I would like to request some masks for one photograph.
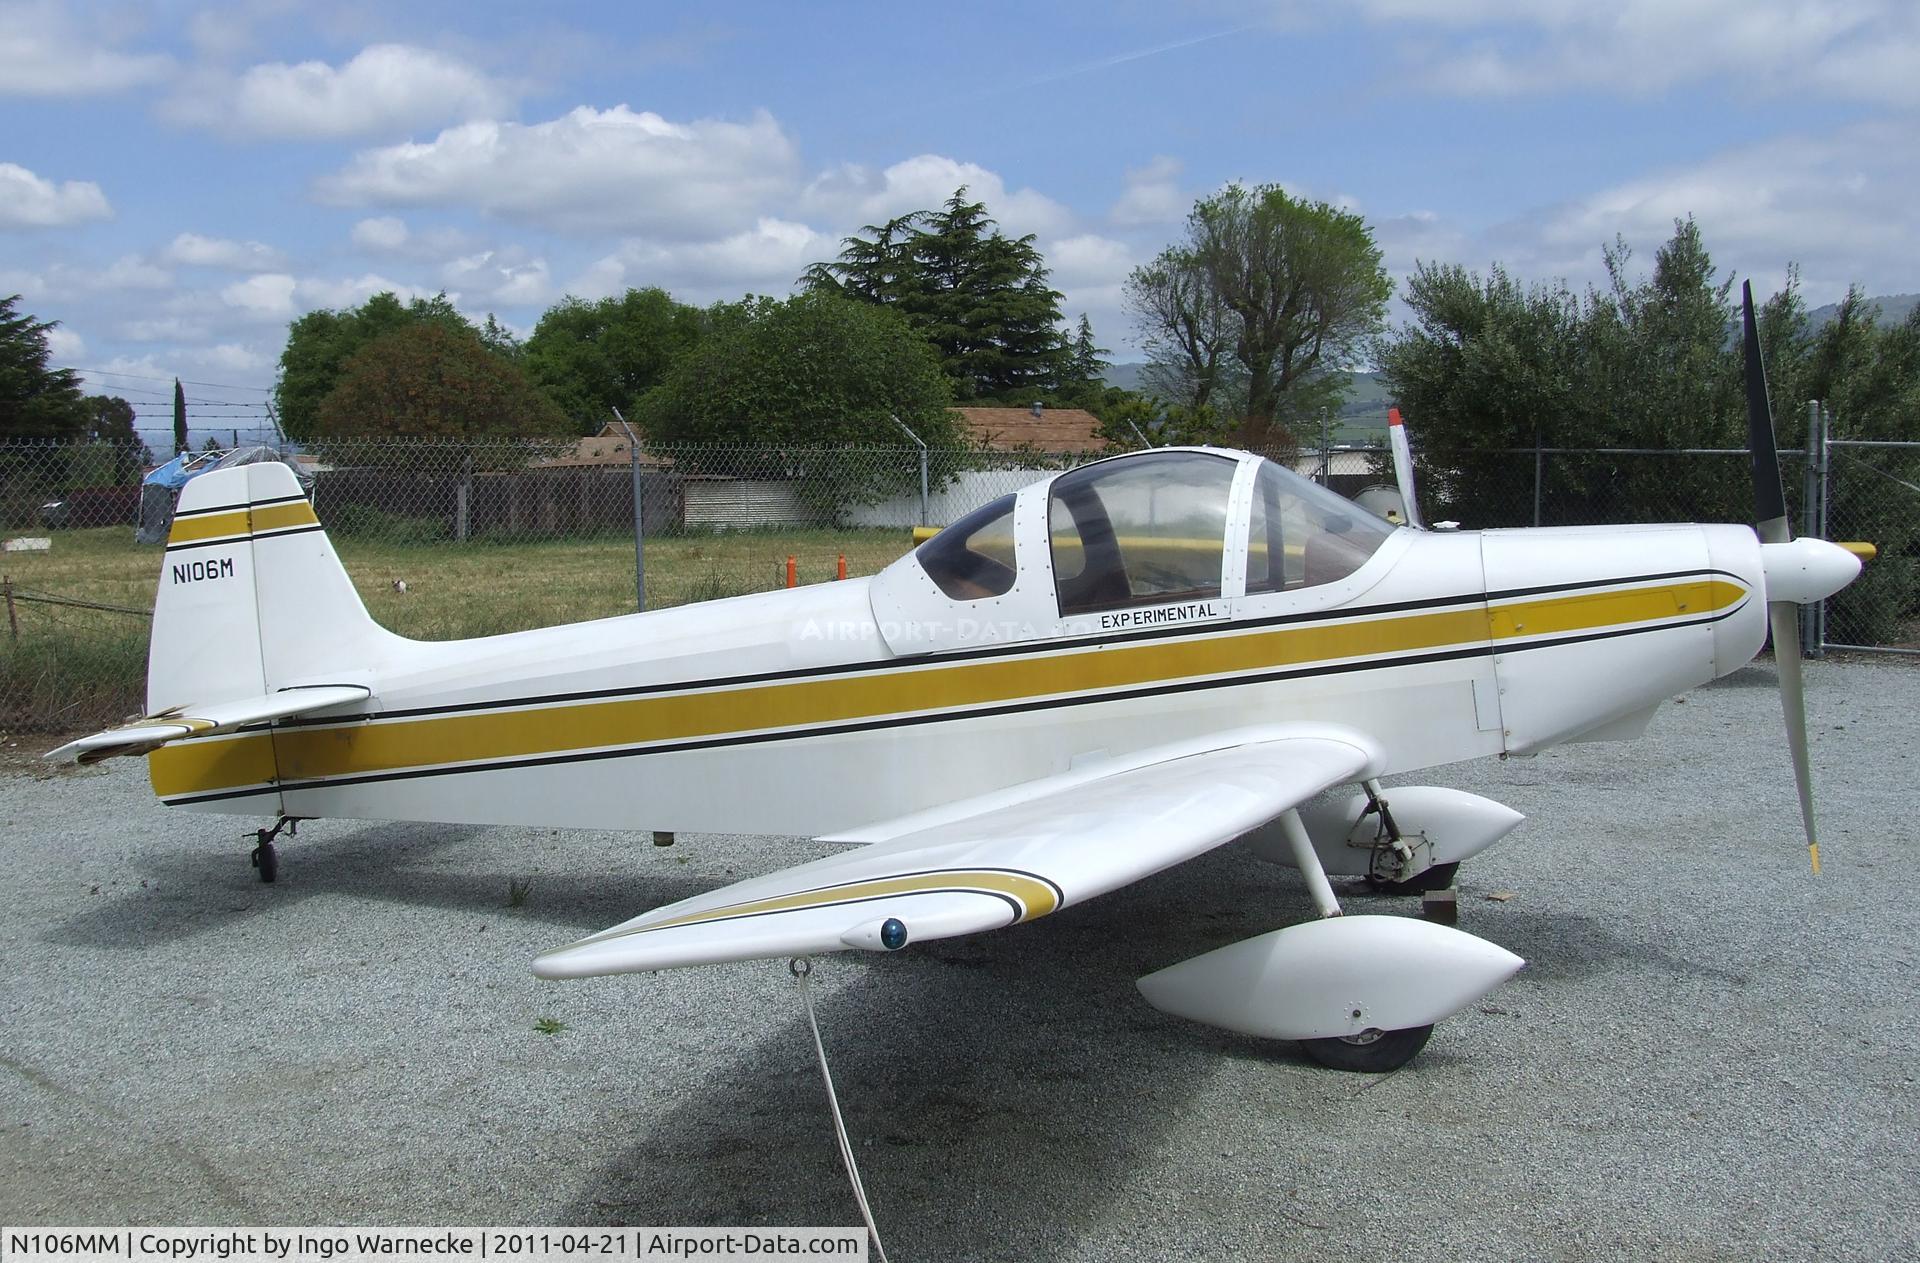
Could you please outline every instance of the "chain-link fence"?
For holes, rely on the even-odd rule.
[[[357,542],[386,549],[575,540],[624,541],[639,535],[658,541],[739,533],[874,532],[861,568],[905,548],[905,528],[948,524],[977,506],[1088,458],[1089,454],[914,448],[632,448],[625,439],[603,436],[571,441],[342,440],[313,444],[285,456],[310,478],[321,518],[345,547]],[[1608,524],[1642,521],[1747,521],[1753,512],[1746,452],[1540,449],[1418,452],[1416,461],[1425,520],[1458,522],[1463,528]],[[1809,644],[1915,649],[1920,596],[1920,445],[1834,441],[1814,453],[1781,452],[1789,509],[1802,532],[1874,542],[1881,554],[1858,582],[1810,622]],[[0,444],[0,528],[8,534],[89,534],[92,549],[127,548],[143,513],[144,449],[92,444]],[[1295,467],[1349,495],[1394,482],[1386,449],[1340,447],[1288,455]],[[774,562],[761,559],[753,577],[695,584],[689,598],[777,583]],[[144,512],[153,513],[156,496],[148,487]],[[77,599],[119,599],[81,590]]]
[[[1826,447],[1819,485],[1822,489],[1818,522],[1808,531],[1834,540],[1856,540],[1873,543],[1879,552],[1854,583],[1821,608],[1817,644],[1827,647],[1920,654],[1920,442],[1832,440]]]

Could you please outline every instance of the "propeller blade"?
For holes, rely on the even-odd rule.
[[[1745,381],[1748,410],[1749,447],[1754,481],[1756,531],[1763,543],[1788,542],[1792,537],[1781,478],[1765,368],[1758,333],[1750,282],[1742,282]]]
[[[1820,870],[1819,850],[1816,835],[1805,716],[1805,704],[1799,631],[1799,607],[1791,601],[1773,601],[1768,607],[1782,703],[1800,806],[1812,870],[1816,876]]]
[[[1790,543],[1793,537],[1785,502],[1764,361],[1758,333],[1750,281],[1742,283],[1742,300],[1745,382],[1748,410],[1749,447],[1754,483],[1756,532],[1764,545]],[[1774,599],[1768,602],[1769,622],[1792,764],[1813,874],[1820,872],[1807,739],[1798,606],[1795,601]]]
[[[1409,443],[1399,411],[1396,406],[1388,410],[1390,440],[1396,476],[1407,524],[1417,529],[1425,529],[1417,501],[1413,465]]]

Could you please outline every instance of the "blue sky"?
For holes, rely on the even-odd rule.
[[[1909,0],[1804,3],[1781,0],[1389,0],[913,6],[869,4],[296,4],[270,0],[221,5],[0,1],[0,283],[40,318],[58,319],[56,358],[144,406],[176,375],[198,383],[196,399],[260,400],[294,315],[358,302],[379,289],[447,294],[475,317],[491,312],[524,333],[555,299],[659,283],[690,302],[779,291],[858,226],[938,201],[965,182],[1011,232],[1036,233],[1071,318],[1086,311],[1102,344],[1129,359],[1137,338],[1120,296],[1125,274],[1177,237],[1193,199],[1231,180],[1272,181],[1365,214],[1397,279],[1426,259],[1586,284],[1600,278],[1600,248],[1619,234],[1646,263],[1676,216],[1694,214],[1721,266],[1773,289],[1796,261],[1810,303],[1832,301],[1854,280],[1876,294],[1920,290],[1920,7]]]

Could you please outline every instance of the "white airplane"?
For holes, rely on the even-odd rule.
[[[405,640],[372,621],[288,468],[266,463],[202,476],[185,487],[163,563],[151,646],[146,719],[65,745],[53,755],[146,754],[158,797],[184,809],[280,817],[253,854],[264,881],[275,875],[274,835],[291,820],[326,817],[819,836],[848,850],[651,911],[535,960],[540,976],[566,978],[855,949],[880,951],[1032,921],[1248,835],[1260,854],[1301,870],[1320,917],[1174,964],[1139,981],[1147,1000],[1166,1011],[1250,1034],[1298,1040],[1326,1065],[1380,1071],[1406,1063],[1441,1021],[1519,969],[1519,957],[1460,930],[1411,916],[1342,915],[1329,875],[1365,875],[1403,890],[1438,886],[1522,819],[1501,804],[1441,787],[1381,788],[1380,778],[1470,759],[1639,734],[1662,700],[1745,665],[1773,625],[1809,843],[1813,845],[1793,604],[1830,596],[1859,572],[1855,554],[1817,539],[1789,540],[1749,304],[1749,382],[1760,529],[1722,524],[1452,532],[1393,526],[1262,457],[1202,447],[1137,451],[1061,473],[980,508],[873,577],[447,644]]]

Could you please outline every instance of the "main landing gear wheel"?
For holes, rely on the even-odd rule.
[[[1433,865],[1406,881],[1392,881],[1370,878],[1369,883],[1377,893],[1392,895],[1419,895],[1452,887],[1455,883],[1459,866],[1458,861]]]
[[[1385,1073],[1397,1070],[1406,1064],[1425,1047],[1434,1028],[1432,1024],[1387,1031],[1371,1029],[1354,1036],[1300,1040],[1302,1049],[1314,1060],[1329,1068],[1364,1073]]]

